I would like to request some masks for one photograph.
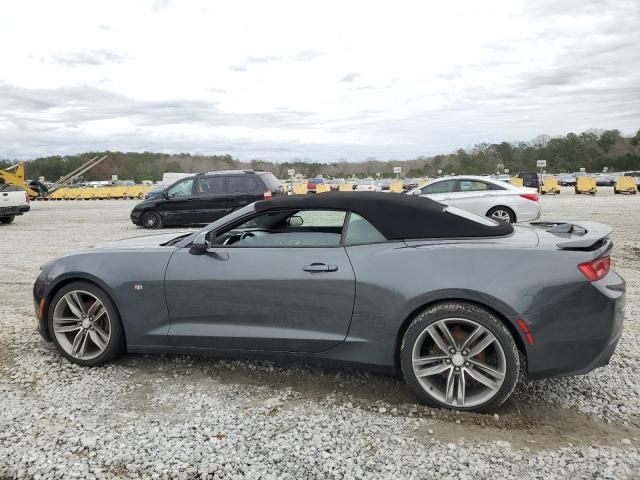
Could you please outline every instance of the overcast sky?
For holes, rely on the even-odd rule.
[[[240,1],[187,0],[125,1],[7,0],[0,2],[0,158],[23,158],[97,150],[228,153],[242,159],[286,160],[298,157],[321,161],[404,158],[448,152],[482,142],[528,140],[540,134],[558,135],[594,128],[617,128],[628,134],[640,129],[640,0],[422,1]]]

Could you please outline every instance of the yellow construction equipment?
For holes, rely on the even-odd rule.
[[[524,179],[519,177],[513,177],[510,183],[515,186],[522,187],[524,186]]]
[[[616,182],[614,186],[614,194],[626,193],[635,194],[637,193],[637,186],[635,177],[627,176],[621,176],[616,178]]]
[[[393,193],[402,193],[403,191],[403,185],[402,181],[395,181],[390,183],[390,186],[389,191]]]
[[[584,193],[588,193],[592,195],[595,195],[597,191],[596,178],[589,176],[581,176],[577,178],[577,182],[575,188],[575,193],[578,194]]]
[[[307,185],[306,183],[304,184],[298,184],[293,186],[293,194],[306,194],[307,192]]]
[[[154,188],[154,186],[142,185],[136,185],[134,186],[119,186],[97,187],[94,188],[90,187],[75,188],[65,187],[58,189],[47,197],[51,200],[63,200],[117,199],[143,199],[146,193]]]
[[[39,193],[34,190],[26,183],[24,175],[24,165],[22,161],[6,170],[0,170],[0,183],[3,183],[21,188],[32,198],[38,197]]]
[[[0,170],[0,178],[4,183],[16,186],[26,191],[29,196],[33,199],[49,198],[48,196],[63,187],[69,184],[74,180],[107,158],[108,156],[106,155],[102,157],[94,157],[76,169],[61,178],[45,191],[38,191],[30,185],[25,182],[24,163],[20,162],[6,170]],[[10,170],[14,170],[13,174]]]
[[[321,193],[330,192],[331,190],[331,186],[328,184],[317,184],[315,189],[316,193]]]
[[[338,191],[343,192],[349,192],[353,191],[353,185],[349,183],[343,183],[338,186]]]
[[[560,187],[557,178],[552,176],[544,176],[543,179],[543,183],[541,187],[541,194],[543,195],[549,193],[560,194]]]

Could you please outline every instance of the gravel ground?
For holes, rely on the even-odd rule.
[[[0,277],[0,478],[340,478],[493,479],[640,478],[640,348],[638,343],[640,304],[640,196],[615,196],[604,188],[596,197],[574,195],[566,188],[561,195],[542,197],[544,219],[589,219],[611,224],[615,229],[614,267],[628,280],[628,299],[625,332],[610,365],[582,377],[546,380],[519,385],[510,401],[495,415],[460,414],[418,406],[402,379],[388,375],[288,364],[170,355],[128,355],[106,367],[89,369],[75,366],[59,357],[53,346],[41,340],[36,332],[30,288],[42,263],[69,250],[145,233],[128,222],[132,201],[34,202],[30,213],[0,229],[3,252]]]

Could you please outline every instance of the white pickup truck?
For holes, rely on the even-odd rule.
[[[0,224],[9,224],[16,218],[14,217],[30,211],[29,196],[24,190],[18,188],[0,184]]]

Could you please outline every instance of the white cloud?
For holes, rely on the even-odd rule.
[[[261,157],[276,160],[300,156],[320,160],[407,157],[445,152],[487,139],[493,141],[530,139],[541,133],[558,134],[595,127],[636,131],[640,117],[640,9],[637,0],[501,1],[478,2],[368,1],[279,2],[245,1],[228,2],[192,1],[107,2],[24,0],[0,3],[0,156],[25,158],[52,153],[71,153],[88,149],[188,151],[235,154],[243,158]]]

